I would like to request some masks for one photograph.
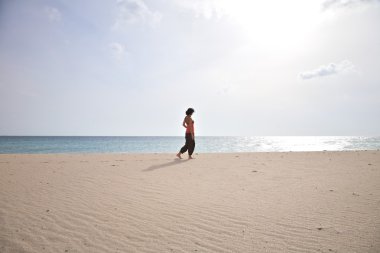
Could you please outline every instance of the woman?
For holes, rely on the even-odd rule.
[[[194,112],[195,112],[193,108],[188,108],[187,112],[186,110],[186,115],[188,115],[184,118],[183,125],[186,129],[185,137],[186,141],[185,145],[181,148],[179,153],[176,156],[181,159],[182,159],[181,154],[186,153],[184,152],[188,151],[189,158],[187,159],[193,159],[192,155],[195,147],[194,128],[194,122],[192,118],[191,117]]]

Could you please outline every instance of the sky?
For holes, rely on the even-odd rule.
[[[181,125],[187,108],[195,108],[194,118],[196,135],[210,136],[351,135],[380,136],[380,0],[269,0],[265,1],[247,0],[86,0],[74,1],[52,0],[1,0],[0,5],[0,135],[24,135],[183,136],[185,130]]]

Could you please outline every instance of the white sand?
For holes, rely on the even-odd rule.
[[[223,154],[197,154],[195,160],[175,160],[173,154],[96,154],[0,155],[0,252],[380,252],[380,151],[362,151],[358,152],[247,153]]]

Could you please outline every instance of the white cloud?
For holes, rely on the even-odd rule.
[[[56,22],[61,20],[62,19],[62,15],[60,11],[56,8],[47,6],[44,7],[44,12],[49,19],[51,21]]]
[[[215,17],[216,18],[220,18],[224,15],[226,14],[223,3],[219,0],[175,0],[174,2],[179,6],[185,9],[187,9],[193,11],[196,17],[199,18],[203,18],[210,19]]]
[[[325,0],[322,4],[322,9],[324,10],[340,8],[343,8],[356,6],[361,4],[374,3],[380,3],[380,0]]]
[[[109,46],[111,50],[113,56],[118,60],[120,60],[124,58],[126,54],[126,50],[125,46],[117,42],[113,42],[109,44]]]
[[[132,24],[142,22],[150,25],[154,25],[161,20],[162,16],[159,12],[150,10],[143,0],[117,0],[117,4],[119,8],[119,13],[117,18],[113,26],[113,29],[121,29],[126,26]]]
[[[219,95],[227,95],[231,94],[236,90],[236,86],[232,85],[227,85],[223,87],[218,90],[217,93]]]
[[[350,71],[354,69],[354,65],[349,61],[345,60],[338,63],[332,63],[325,65],[323,65],[313,70],[307,71],[305,71],[299,74],[299,77],[304,80],[320,77],[339,74],[340,73]]]

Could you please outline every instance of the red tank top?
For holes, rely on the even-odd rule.
[[[194,122],[192,119],[192,124],[187,124],[186,133],[190,133],[193,132],[194,134]]]

